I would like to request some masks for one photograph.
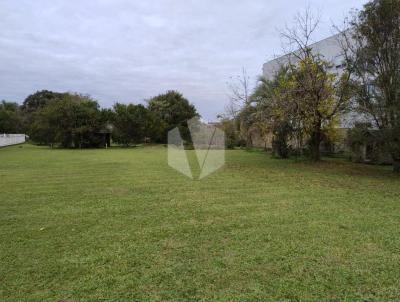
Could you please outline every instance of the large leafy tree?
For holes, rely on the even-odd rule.
[[[150,115],[148,110],[143,105],[127,104],[116,103],[113,108],[114,112],[113,124],[114,126],[113,138],[115,142],[122,144],[127,146],[132,143],[134,144],[144,142],[145,138],[149,133],[150,121]]]
[[[54,100],[58,100],[62,98],[64,96],[68,94],[64,93],[55,92],[47,90],[46,90],[42,90],[34,93],[30,95],[25,99],[23,103],[22,108],[25,112],[35,112],[40,109],[44,107]]]
[[[47,105],[54,101],[62,99],[67,93],[62,93],[46,90],[42,90],[34,93],[28,96],[24,101],[21,107],[22,113],[23,111],[23,116],[24,120],[23,121],[26,132],[31,135],[30,131],[30,127],[32,124],[34,119],[34,115]]]
[[[34,141],[51,145],[59,145],[65,148],[75,148],[96,147],[100,145],[102,140],[100,133],[102,126],[102,118],[98,103],[88,96],[76,94],[64,94],[61,98],[48,103],[36,111],[34,115],[34,120],[31,129],[31,137]]]
[[[305,135],[309,142],[309,148],[311,159],[316,160],[320,160],[320,145],[327,133],[332,132],[338,122],[341,113],[347,110],[348,103],[350,99],[350,87],[348,83],[348,74],[344,75],[338,81],[336,76],[328,71],[330,64],[312,56],[308,56],[298,62],[295,66],[291,68],[289,82],[287,83],[289,96],[284,99],[292,103],[291,108],[289,112],[296,122],[298,131]]]
[[[304,14],[300,14],[296,17],[294,26],[285,30],[282,34],[288,45],[296,47],[296,50],[291,52],[288,56],[289,79],[283,83],[284,87],[283,99],[285,104],[282,107],[291,109],[283,112],[290,113],[292,119],[296,121],[298,131],[302,132],[308,140],[311,159],[316,160],[320,160],[320,145],[323,139],[324,130],[329,128],[332,133],[333,125],[338,119],[341,113],[347,110],[351,94],[351,88],[350,73],[343,73],[340,77],[329,72],[330,64],[326,62],[320,53],[312,47],[311,43],[313,34],[319,25],[319,19],[313,16],[309,9]]]
[[[299,57],[296,63],[282,68],[271,81],[261,78],[252,98],[256,104],[256,122],[260,128],[273,134],[273,149],[275,155],[284,158],[288,156],[288,140],[292,138],[292,142],[297,142],[297,147],[301,150],[304,140],[308,140],[311,160],[320,160],[320,145],[324,137],[332,133],[341,113],[346,110],[350,96],[350,85],[348,81],[348,74],[344,75],[338,80],[335,75],[328,72],[329,64],[312,54],[311,49],[304,53],[304,57]]]
[[[289,46],[295,48],[290,50],[286,49],[288,53],[286,57],[287,61],[280,69],[272,80],[260,79],[255,91],[240,112],[239,117],[244,124],[246,129],[257,127],[266,138],[269,132],[273,137],[272,143],[274,154],[284,158],[288,156],[289,146],[288,141],[296,142],[299,150],[303,149],[304,142],[308,141],[310,158],[314,160],[320,160],[320,146],[324,138],[328,136],[334,136],[336,126],[341,114],[347,111],[352,92],[352,86],[350,78],[350,73],[346,72],[339,76],[330,72],[330,64],[312,47],[311,38],[314,32],[318,28],[319,20],[308,10],[303,14],[296,15],[294,26],[282,32],[282,36]]]
[[[20,108],[18,104],[13,102],[7,102],[3,100],[0,104],[0,133],[20,133],[23,131],[22,122],[22,117]]]
[[[358,86],[357,96],[358,110],[370,117],[376,128],[380,129],[386,149],[392,155],[394,162],[394,171],[400,172],[400,1],[394,0],[375,0],[367,3],[361,11],[355,15],[351,22],[352,30],[348,32],[344,49],[346,54],[348,68]]]
[[[159,95],[148,100],[148,108],[153,118],[153,122],[157,124],[153,127],[157,133],[153,135],[157,137],[159,142],[165,143],[167,140],[168,131],[176,127],[180,129],[182,135],[185,140],[190,141],[190,136],[187,125],[188,120],[198,115],[196,108],[180,93],[176,91],[168,91],[167,93]]]
[[[294,129],[291,124],[294,120],[291,116],[288,105],[292,105],[290,102],[284,101],[285,91],[289,79],[288,78],[289,73],[287,68],[282,68],[271,81],[263,77],[260,77],[256,88],[251,98],[253,103],[255,104],[255,113],[254,117],[255,125],[266,141],[272,133],[272,149],[274,156],[282,158],[287,158],[289,155],[289,150],[288,141],[291,136]]]

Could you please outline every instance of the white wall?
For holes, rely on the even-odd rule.
[[[0,134],[0,147],[7,146],[24,143],[25,141],[25,134]]]

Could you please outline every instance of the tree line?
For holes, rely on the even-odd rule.
[[[196,108],[181,93],[174,91],[169,91],[154,97],[146,101],[146,105],[140,104],[129,104],[115,103],[111,109],[100,107],[97,101],[87,95],[72,93],[64,93],[42,90],[28,96],[21,105],[11,102],[2,101],[0,105],[0,133],[26,133],[31,141],[38,144],[68,148],[84,148],[105,146],[105,135],[112,133],[113,142],[126,146],[142,143],[146,141],[157,143],[166,143],[168,131],[178,126],[183,134],[188,133],[186,121],[191,118],[198,115]]]
[[[338,134],[338,126],[342,117],[349,112],[357,112],[365,121],[356,126],[369,131],[360,131],[365,137],[360,140],[366,142],[371,135],[375,136],[375,143],[385,152],[389,153],[394,163],[394,170],[400,173],[400,1],[384,0],[374,0],[367,3],[362,10],[354,13],[347,19],[343,30],[338,30],[340,37],[338,41],[342,49],[343,63],[343,72],[339,74],[332,72],[332,64],[312,47],[311,38],[318,27],[319,21],[309,10],[296,16],[294,27],[287,27],[281,34],[284,44],[294,46],[295,50],[288,52],[288,62],[282,66],[271,80],[261,76],[253,93],[249,93],[247,75],[243,73],[238,86],[234,86],[232,102],[222,120],[225,130],[233,135],[227,137],[234,140],[234,128],[239,134],[237,140],[246,145],[251,130],[256,129],[263,136],[272,136],[272,149],[274,155],[281,158],[286,158],[292,153],[302,153],[317,161],[321,158],[320,148],[322,142],[334,142]],[[352,129],[349,138],[356,132],[361,133],[356,129]]]
[[[248,145],[249,133],[256,128],[263,137],[272,137],[272,151],[275,156],[285,158],[294,153],[306,155],[317,162],[321,157],[320,144],[335,141],[340,120],[348,111],[356,112],[366,118],[365,122],[350,131],[349,138],[356,137],[357,143],[367,142],[373,136],[374,142],[393,159],[395,171],[400,172],[400,1],[386,0],[372,0],[365,5],[363,9],[350,16],[345,23],[344,30],[340,31],[344,71],[340,74],[332,73],[332,63],[312,48],[311,38],[320,22],[308,10],[304,15],[298,14],[293,27],[288,27],[280,33],[286,43],[295,49],[288,52],[288,63],[283,65],[272,79],[260,78],[254,91],[250,91],[246,74],[239,81],[242,90],[233,86],[233,103],[229,108],[229,113],[220,120],[221,127],[225,130],[227,146]],[[190,141],[186,120],[198,115],[195,107],[177,91],[171,91],[149,99],[145,105],[116,103],[112,109],[101,108],[97,102],[87,95],[54,92],[43,90],[28,96],[22,105],[3,101],[0,105],[0,133],[27,133],[35,143],[72,148],[97,147],[104,143],[104,133],[112,132],[114,142],[126,145],[149,141],[166,144],[168,131],[178,126],[185,139]]]

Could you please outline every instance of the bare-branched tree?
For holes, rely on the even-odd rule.
[[[241,140],[245,141],[248,148],[252,146],[251,130],[253,109],[251,103],[251,98],[252,90],[250,80],[245,68],[242,68],[241,74],[235,77],[231,77],[229,82],[227,84],[229,91],[229,102],[225,109],[225,113],[224,118],[229,118],[235,121],[237,125],[238,129],[237,129]]]
[[[313,55],[312,50],[310,46],[313,42],[313,36],[318,28],[320,21],[320,13],[313,13],[310,7],[306,7],[308,8],[302,13],[297,13],[294,18],[293,25],[286,25],[284,30],[281,31],[282,47],[284,52],[288,54],[289,62],[291,62],[294,58],[294,61],[302,60],[308,57]]]

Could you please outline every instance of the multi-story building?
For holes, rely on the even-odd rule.
[[[344,57],[342,47],[342,42],[344,42],[344,38],[343,34],[338,34],[322,40],[311,45],[310,47],[314,53],[320,55],[322,59],[332,64],[331,65],[330,71],[339,75],[343,73],[345,65],[344,64]],[[265,63],[263,66],[263,76],[268,79],[272,79],[282,66],[286,65],[290,62],[295,64],[297,60],[296,51],[292,53],[287,54]]]
[[[343,47],[346,38],[342,32],[310,45],[310,47],[315,55],[319,55],[324,60],[330,64],[330,68],[328,71],[337,75],[337,76],[341,76],[345,70],[345,59],[343,51]],[[268,79],[271,80],[280,69],[283,66],[287,65],[289,62],[295,64],[298,60],[296,55],[296,51],[292,52],[292,53],[284,55],[265,63],[263,66],[263,76]],[[346,129],[353,127],[356,122],[366,121],[365,119],[355,112],[350,112],[342,116],[339,128]]]
[[[324,60],[330,63],[329,72],[334,73],[341,76],[345,70],[345,59],[342,45],[345,44],[345,37],[342,32],[310,45],[310,47],[315,55],[319,55]],[[371,122],[368,118],[356,112],[350,112],[342,115],[338,131],[339,138],[334,147],[335,151],[350,151],[346,145],[346,140],[348,129],[352,128],[358,122]],[[268,62],[263,65],[263,76],[268,79],[271,80],[282,67],[290,63],[295,64],[298,60],[296,54],[296,50],[294,52],[278,57]],[[369,144],[361,145],[360,155],[363,161],[368,161],[372,157],[368,154],[373,152],[376,144]],[[265,146],[270,145],[270,141],[266,142],[261,137],[255,129],[253,141],[260,147],[264,144]],[[375,162],[388,162],[388,156],[384,153],[378,153],[379,159]],[[375,128],[370,131],[377,131]],[[272,140],[270,136],[268,140]]]

